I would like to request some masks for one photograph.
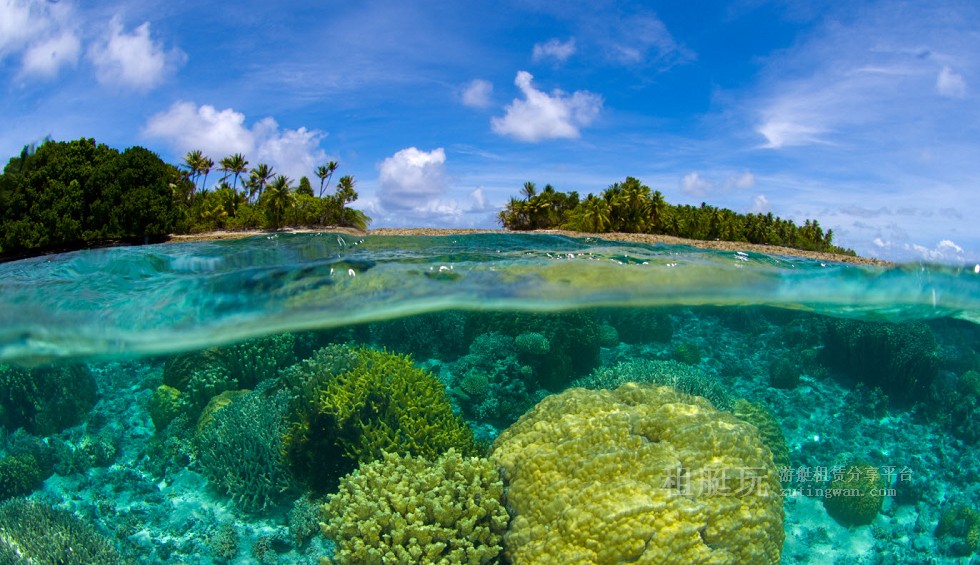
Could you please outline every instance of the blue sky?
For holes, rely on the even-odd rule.
[[[329,159],[341,163],[337,175],[354,174],[361,197],[356,205],[374,218],[373,226],[495,227],[495,214],[526,180],[584,193],[598,192],[629,174],[662,191],[671,203],[709,203],[742,212],[767,211],[799,221],[812,216],[836,233],[836,242],[868,255],[891,259],[975,262],[980,258],[980,231],[975,226],[980,207],[980,32],[980,4],[972,1],[896,2],[638,2],[506,0],[490,3],[465,1],[255,2],[0,0],[1,155],[15,155],[24,144],[50,135],[59,140],[86,136],[116,147],[144,145],[174,164],[190,149],[201,148],[215,160],[238,151],[296,179]]]

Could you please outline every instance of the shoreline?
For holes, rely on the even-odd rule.
[[[300,228],[274,231],[262,230],[240,231],[217,231],[194,234],[171,235],[167,242],[212,241],[242,238],[279,233],[298,233],[339,232],[355,236],[375,235],[386,236],[437,236],[491,233],[515,233],[560,235],[572,237],[592,237],[616,241],[635,242],[653,244],[686,245],[699,248],[729,251],[742,251],[773,255],[777,255],[851,264],[879,266],[890,266],[896,263],[874,258],[808,251],[785,247],[739,242],[695,240],[663,235],[624,233],[591,233],[562,230],[539,230],[522,232],[499,229],[410,228],[382,228],[363,230],[348,228],[326,228],[320,229]]]

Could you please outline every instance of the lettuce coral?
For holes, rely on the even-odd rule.
[[[343,478],[338,493],[331,495],[323,509],[323,532],[337,542],[336,560],[342,563],[370,563],[471,564],[476,565],[495,562],[502,550],[501,543],[509,518],[503,503],[503,484],[494,464],[485,458],[465,457],[452,448],[433,462],[423,458],[386,453],[378,460],[361,466],[358,471]]]
[[[667,388],[629,383],[613,391],[573,389],[546,398],[497,438],[491,456],[503,469],[508,482],[507,500],[513,519],[505,540],[505,556],[513,563],[611,563],[634,562],[665,564],[711,563],[715,564],[778,563],[784,538],[782,496],[776,469],[755,428],[727,413],[716,410],[708,401]]]
[[[284,373],[283,380],[293,395],[293,423],[285,440],[286,455],[294,474],[316,490],[328,490],[344,475],[352,471],[360,464],[379,458],[384,451],[434,458],[452,447],[470,456],[479,452],[471,430],[454,411],[442,383],[431,374],[415,367],[409,357],[373,349],[336,345],[324,348],[314,358]]]

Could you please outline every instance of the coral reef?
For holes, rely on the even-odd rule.
[[[43,473],[34,456],[22,454],[0,458],[0,501],[15,497],[28,495],[39,487],[44,479]]]
[[[513,518],[505,540],[506,557],[513,563],[599,563],[640,562],[665,564],[710,563],[778,563],[784,535],[782,498],[777,471],[755,428],[697,398],[669,388],[629,383],[613,391],[573,389],[546,398],[497,438],[491,456],[503,469],[508,481],[507,502]]]
[[[550,352],[551,346],[549,341],[543,334],[536,332],[525,332],[518,335],[514,338],[516,347],[519,353],[526,355],[544,355]]]
[[[0,426],[12,430],[22,427],[29,432],[43,436],[53,434],[79,423],[96,403],[97,393],[95,381],[87,367],[80,365],[55,365],[28,369],[9,365],[0,365]]]
[[[526,382],[533,380],[533,369],[519,360],[515,339],[499,332],[490,332],[476,337],[470,345],[469,353],[443,368],[442,376],[449,386],[450,393],[467,416],[505,427],[515,421],[533,405],[533,395]]]
[[[296,337],[289,332],[271,336],[251,339],[236,344],[208,350],[207,355],[226,370],[238,389],[252,389],[265,380],[276,378],[281,370],[294,364],[297,360],[295,352],[296,346]]]
[[[618,339],[625,343],[632,344],[642,344],[656,342],[669,342],[673,336],[673,322],[665,309],[655,308],[604,309],[603,316],[609,325],[617,330]]]
[[[490,332],[498,332],[514,338],[523,334],[538,333],[549,343],[549,351],[543,354],[521,355],[521,361],[533,368],[533,378],[527,382],[531,389],[542,388],[552,391],[563,390],[573,378],[587,375],[599,365],[600,357],[599,325],[594,315],[580,312],[569,312],[556,314],[493,312],[472,314],[467,327],[468,336],[477,336]]]
[[[967,557],[980,548],[980,512],[968,506],[961,504],[954,504],[944,508],[934,533],[944,547],[945,553],[955,557]]]
[[[843,526],[870,525],[881,509],[884,498],[885,481],[875,466],[863,461],[854,461],[836,471],[833,478],[828,485],[823,501],[828,514]]]
[[[91,527],[70,513],[53,509],[46,505],[21,499],[14,499],[0,504],[0,563],[15,565],[41,563],[73,565],[102,565],[117,564],[121,562],[116,551],[108,541]]]
[[[939,363],[936,338],[929,326],[922,322],[912,323],[890,324],[841,319],[827,321],[824,336],[825,346],[822,357],[825,363],[872,388],[881,387],[893,401],[908,403],[924,399],[938,373]]]
[[[369,324],[370,338],[372,342],[397,352],[411,355],[414,359],[447,358],[456,357],[465,353],[467,346],[465,333],[468,315],[462,312],[449,311],[388,320]]]
[[[155,428],[158,432],[164,431],[169,424],[181,413],[181,403],[180,401],[181,393],[178,389],[164,384],[159,386],[154,392],[150,399],[149,406],[149,412]]]
[[[288,398],[285,391],[274,392],[267,387],[261,387],[255,391],[239,396],[224,406],[210,413],[210,417],[200,425],[196,440],[201,465],[211,485],[230,497],[244,512],[259,512],[276,503],[293,485],[287,466],[281,454],[282,438],[286,431],[286,413]]]
[[[329,346],[312,358],[283,375],[286,386],[293,394],[293,422],[285,441],[285,451],[294,475],[317,491],[331,489],[341,477],[352,471],[360,464],[379,458],[384,451],[434,458],[452,447],[469,456],[479,451],[471,430],[453,410],[442,383],[431,374],[415,367],[407,356],[365,348],[354,349],[349,346]]]
[[[502,550],[501,543],[510,518],[503,504],[503,483],[494,464],[485,458],[463,456],[451,448],[436,460],[386,453],[378,460],[361,466],[358,471],[343,478],[338,493],[330,496],[323,512],[323,532],[337,542],[336,560],[341,563],[366,563],[471,564],[476,565],[495,562]]]
[[[756,427],[763,442],[769,449],[772,454],[773,464],[781,471],[790,467],[791,463],[790,456],[790,451],[783,432],[773,414],[760,403],[756,403],[743,399],[737,399],[734,404],[732,412],[738,418]]]
[[[732,405],[732,401],[725,387],[717,380],[703,370],[675,360],[659,360],[635,359],[618,363],[614,366],[597,369],[589,376],[575,381],[574,386],[592,389],[613,389],[630,382],[668,386],[687,394],[704,397],[717,408],[727,411]]]

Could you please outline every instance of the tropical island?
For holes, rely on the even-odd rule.
[[[168,164],[153,152],[137,145],[121,151],[87,138],[64,142],[50,140],[27,146],[7,163],[0,177],[0,260],[107,245],[153,243],[217,232],[247,234],[262,230],[347,228],[363,232],[372,220],[361,211],[348,206],[357,200],[356,181],[352,175],[341,176],[331,193],[331,180],[339,165],[334,160],[317,166],[312,174],[319,180],[316,188],[306,175],[295,182],[265,163],[251,164],[241,152],[215,161],[199,150],[189,151],[180,165]],[[555,230],[607,235],[620,239],[694,244],[707,247],[776,246],[780,249],[843,258],[855,257],[854,251],[833,245],[833,230],[823,231],[817,220],[807,219],[802,226],[770,214],[743,214],[702,203],[699,207],[669,204],[660,191],[653,191],[634,177],[612,184],[598,196],[559,191],[548,184],[539,192],[533,182],[524,183],[520,198],[512,197],[497,217],[504,229],[520,231]],[[206,182],[213,172],[222,173],[216,185]]]

